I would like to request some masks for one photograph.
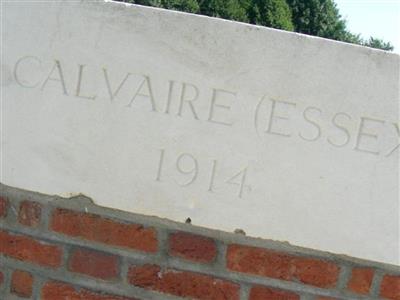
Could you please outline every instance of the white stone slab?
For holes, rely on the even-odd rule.
[[[248,235],[287,241],[295,244],[399,265],[399,55],[302,35],[199,16],[109,2],[76,1],[52,2],[3,2],[2,21],[2,149],[1,181],[5,184],[46,193],[65,195],[83,193],[95,199],[99,205],[182,221],[190,217],[194,224],[230,231],[241,227]]]

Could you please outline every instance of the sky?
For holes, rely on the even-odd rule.
[[[394,52],[400,53],[400,0],[335,0],[341,14],[347,21],[347,26],[350,31],[354,33],[360,33],[363,38],[367,39],[371,36],[388,41],[395,47]]]

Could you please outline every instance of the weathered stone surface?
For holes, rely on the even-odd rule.
[[[100,205],[183,221],[189,216],[194,224],[231,231],[239,227],[249,235],[289,241],[295,244],[391,263],[399,264],[399,55],[301,35],[204,17],[116,3],[63,1],[50,3],[8,2],[3,4],[2,117],[2,180],[5,184],[50,194],[68,195],[83,193],[95,199]]]

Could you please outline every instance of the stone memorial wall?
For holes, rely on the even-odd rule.
[[[2,151],[1,182],[10,186],[67,197],[82,193],[94,199],[97,205],[184,222],[189,217],[195,225],[232,232],[239,228],[251,236],[290,242],[297,245],[393,264],[400,264],[399,172],[400,134],[399,120],[400,58],[395,54],[303,35],[200,16],[118,3],[98,1],[59,1],[53,2],[6,2],[2,4],[2,61],[1,103],[2,115],[1,146]]]

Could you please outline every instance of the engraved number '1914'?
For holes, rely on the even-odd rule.
[[[184,153],[177,155],[173,162],[173,167],[168,169],[166,166],[166,149],[160,149],[159,152],[157,173],[155,179],[158,182],[164,181],[164,178],[173,178],[174,182],[180,186],[185,187],[193,184],[198,180],[200,167],[198,159],[190,153]],[[207,183],[205,186],[208,192],[215,192],[217,186],[223,184],[227,184],[232,186],[236,186],[236,195],[240,198],[242,198],[245,192],[251,191],[251,186],[247,184],[247,179],[248,167],[243,168],[229,176],[225,176],[222,180],[222,175],[218,168],[218,160],[211,160],[213,161],[203,163],[204,169],[208,169],[208,173],[209,175]],[[164,172],[169,172],[168,176],[164,176]]]

